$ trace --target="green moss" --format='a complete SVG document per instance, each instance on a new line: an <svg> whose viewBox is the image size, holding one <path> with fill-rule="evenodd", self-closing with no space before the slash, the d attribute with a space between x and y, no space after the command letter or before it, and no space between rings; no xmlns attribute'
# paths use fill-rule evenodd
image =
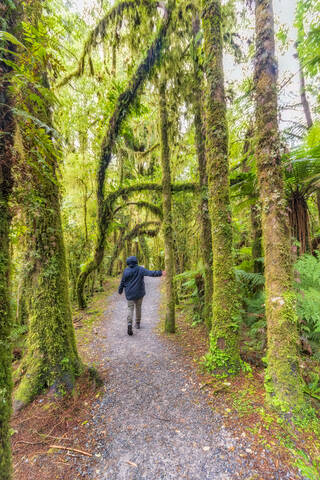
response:
<svg viewBox="0 0 320 480"><path fill-rule="evenodd" d="M268 344L267 359L267 370L265 381L268 401L279 410L298 412L307 408L303 394L303 383L300 371L298 348L299 341L295 308L295 297L292 291L292 265L289 226L284 191L280 153L280 146L277 111L277 74L274 39L273 12L268 0L260 0L256 6L256 51L255 74L256 108L257 137L256 148L256 157L262 213L262 229L265 264L266 292L266 309Z"/></svg>
<svg viewBox="0 0 320 480"><path fill-rule="evenodd" d="M10 263L9 232L11 221L11 216L9 204L13 186L12 168L15 160L13 145L15 124L13 117L10 78L12 70L11 66L15 59L14 53L17 45L12 44L4 38L0 42L2 48L0 78L0 96L1 100L0 113L0 242L0 474L1 480L10 480L12 476L11 453L9 429L9 424L12 406L11 405L12 379L11 365L12 361L12 348L11 341L12 321L10 307ZM1 2L1 29L15 35L16 26L19 20L20 8L17 1Z"/></svg>
<svg viewBox="0 0 320 480"><path fill-rule="evenodd" d="M27 306L28 320L27 352L22 362L24 368L20 370L24 373L15 395L15 407L21 407L28 403L45 388L51 388L58 393L62 393L73 388L76 377L82 372L82 366L77 351L70 307L68 276L62 228L61 223L58 185L49 178L42 178L38 186L38 195L42 195L43 201L34 215L32 210L27 210L27 222L33 226L27 238L29 257L29 269L30 275Z"/></svg>
<svg viewBox="0 0 320 480"><path fill-rule="evenodd" d="M268 335L267 369L265 377L265 386L269 403L281 410L286 411L293 410L297 412L305 407L305 401L303 393L303 383L300 371L298 353L299 339L297 327L296 300L294 292L287 291L280 297L275 297L267 294L266 315L274 318L272 334Z"/></svg>
<svg viewBox="0 0 320 480"><path fill-rule="evenodd" d="M12 323L10 310L9 291L9 274L10 268L9 245L9 230L10 218L8 201L8 197L3 195L0 189L0 440L0 466L1 478L6 480L11 478L11 454L9 432L9 423L11 412L11 400L12 382L11 375L12 347L10 338Z"/></svg>
<svg viewBox="0 0 320 480"><path fill-rule="evenodd" d="M199 214L201 225L201 250L204 267L204 301L203 316L209 331L211 330L212 320L212 303L213 287L212 264L212 240L211 223L208 206L208 179L206 169L207 166L205 148L205 131L203 118L202 103L203 75L197 53L198 34L200 29L199 15L195 15L193 22L193 41L194 91L193 104L194 102L194 114L195 140L197 152L199 175L200 197Z"/></svg>
<svg viewBox="0 0 320 480"><path fill-rule="evenodd" d="M233 265L232 246L232 233L228 170L228 138L222 57L221 10L220 0L203 0L203 10L204 47L205 61L205 71L207 78L207 88L205 100L206 134L206 153L209 195L209 208L212 232L213 273L212 326L210 337L210 349L205 361L209 370L218 375L235 374L240 368L240 360L238 340L238 330L240 317Z"/></svg>
<svg viewBox="0 0 320 480"><path fill-rule="evenodd" d="M168 10L163 22L155 39L147 52L145 57L136 70L126 90L118 97L114 111L109 121L108 127L101 144L101 148L99 166L97 174L97 193L98 215L98 226L97 241L94 253L94 258L87 262L79 276L77 283L77 294L79 307L83 309L86 305L86 301L84 295L84 289L87 278L92 271L98 268L103 259L107 232L113 215L112 206L117 196L111 196L106 201L104 192L106 172L110 162L113 148L122 126L130 111L132 105L144 83L160 58L167 32L171 19L172 9L175 2L170 2Z"/></svg>
<svg viewBox="0 0 320 480"><path fill-rule="evenodd" d="M174 278L174 261L173 238L172 216L171 197L171 179L170 150L168 136L168 114L166 98L166 82L162 71L162 78L160 83L159 92L160 122L160 142L161 156L162 178L163 219L162 229L163 231L165 251L165 265L166 275L165 279L166 291L166 302L165 331L168 333L175 333L175 301Z"/></svg>

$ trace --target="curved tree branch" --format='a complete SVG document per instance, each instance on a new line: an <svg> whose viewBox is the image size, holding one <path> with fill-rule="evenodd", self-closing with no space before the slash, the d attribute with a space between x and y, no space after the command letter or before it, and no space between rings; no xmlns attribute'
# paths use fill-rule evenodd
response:
<svg viewBox="0 0 320 480"><path fill-rule="evenodd" d="M160 28L157 36L148 51L145 58L139 65L126 90L119 96L112 116L109 121L108 128L102 142L100 158L100 163L98 171L98 188L97 192L98 200L98 207L100 207L99 203L103 198L104 187L106 171L109 165L113 148L123 122L128 115L131 106L138 93L139 88L141 87L152 70L157 61L159 61L164 42L170 22L171 18L172 7L171 7Z"/></svg>
<svg viewBox="0 0 320 480"><path fill-rule="evenodd" d="M167 32L170 23L172 11L175 5L175 0L169 0L169 5L160 28L157 36L150 47L143 61L140 63L127 88L118 98L113 114L109 121L106 133L102 141L99 166L97 178L98 230L97 241L93 259L84 265L78 279L77 286L77 295L80 308L84 308L86 304L83 293L86 280L89 274L101 264L103 257L107 232L113 213L113 205L114 201L118 196L112 196L106 201L104 197L104 188L106 172L111 160L112 151L121 128L123 122L129 114L130 108L140 89L160 58Z"/></svg>
<svg viewBox="0 0 320 480"><path fill-rule="evenodd" d="M156 215L157 215L161 220L163 215L162 210L160 207L154 204L144 201L140 201L136 202L130 202L120 206L115 209L113 213L114 217L118 212L119 211L128 206L132 206L133 205L138 207L139 208L145 208L151 212L152 213Z"/></svg>
<svg viewBox="0 0 320 480"><path fill-rule="evenodd" d="M105 201L102 215L99 226L99 232L93 258L90 260L83 266L77 282L77 294L79 306L81 308L86 308L86 303L83 292L86 280L91 272L98 268L102 261L104 255L105 241L110 225L114 215L114 205L117 199L123 196L128 196L134 193L144 191L157 191L161 192L162 188L161 184L152 183L148 183L123 187L109 194ZM171 188L173 193L190 192L194 192L198 190L198 185L191 183L182 183L180 184L172 184Z"/></svg>
<svg viewBox="0 0 320 480"><path fill-rule="evenodd" d="M119 243L115 247L111 256L108 268L108 275L111 275L113 267L114 262L119 255L122 249L124 248L125 242L132 240L137 237L145 235L151 237L153 237L157 235L159 231L161 223L159 222L150 221L148 222L144 222L140 224L135 225L135 226L127 235L123 236ZM154 229L150 229L151 226L158 227Z"/></svg>

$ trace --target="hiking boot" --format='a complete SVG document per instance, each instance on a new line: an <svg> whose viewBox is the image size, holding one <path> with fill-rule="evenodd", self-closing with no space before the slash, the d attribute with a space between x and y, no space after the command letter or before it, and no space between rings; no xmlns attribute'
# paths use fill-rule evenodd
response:
<svg viewBox="0 0 320 480"><path fill-rule="evenodd" d="M140 329L140 322L136 322L135 325L136 328L139 329Z"/></svg>
<svg viewBox="0 0 320 480"><path fill-rule="evenodd" d="M132 324L128 324L128 330L127 331L128 335L132 336L133 335Z"/></svg>

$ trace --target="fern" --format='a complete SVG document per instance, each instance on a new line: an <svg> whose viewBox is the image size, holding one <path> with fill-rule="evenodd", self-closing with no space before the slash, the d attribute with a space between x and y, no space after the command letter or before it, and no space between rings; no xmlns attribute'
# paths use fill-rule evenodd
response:
<svg viewBox="0 0 320 480"><path fill-rule="evenodd" d="M306 254L300 257L296 263L295 267L299 277L296 283L297 295L297 311L300 321L301 333L306 336L310 340L319 344L320 344L320 255L318 251L316 256Z"/></svg>
<svg viewBox="0 0 320 480"><path fill-rule="evenodd" d="M259 288L264 286L264 276L260 273L248 272L244 270L239 269L235 269L236 278L238 282L239 282L244 286L250 291L253 292Z"/></svg>

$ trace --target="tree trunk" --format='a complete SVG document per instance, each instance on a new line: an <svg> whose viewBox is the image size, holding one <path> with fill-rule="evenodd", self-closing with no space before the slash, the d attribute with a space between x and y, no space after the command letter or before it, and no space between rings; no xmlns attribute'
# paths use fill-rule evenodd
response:
<svg viewBox="0 0 320 480"><path fill-rule="evenodd" d="M228 161L228 139L222 56L221 11L220 0L203 0L203 14L205 72L207 80L205 104L206 146L206 151L209 197L209 209L212 227L213 277L212 326L210 337L210 348L207 357L207 365L210 370L217 374L227 375L236 373L240 366L240 360L238 340L238 333L240 316L237 296L232 249L232 236L231 213L229 194Z"/></svg>
<svg viewBox="0 0 320 480"><path fill-rule="evenodd" d="M257 137L256 154L262 212L262 227L265 263L266 291L266 308L268 347L267 352L267 369L265 377L265 385L269 402L278 408L298 409L304 404L303 389L303 383L300 373L298 350L299 341L295 305L295 296L292 285L292 272L290 244L290 237L279 148L279 137L277 117L277 66L275 56L274 27L272 0L256 0L255 8L256 22L256 48L255 71Z"/></svg>
<svg viewBox="0 0 320 480"><path fill-rule="evenodd" d="M306 94L305 78L303 70L303 67L299 56L298 49L297 50L296 57L298 61L299 67L300 94L301 100L301 101L308 129L309 129L313 126L313 122L309 103Z"/></svg>
<svg viewBox="0 0 320 480"><path fill-rule="evenodd" d="M251 230L252 253L253 265L253 269L254 273L263 273L263 264L261 260L262 256L263 256L261 239L262 235L261 218L261 210L258 201L256 204L251 206L250 210Z"/></svg>
<svg viewBox="0 0 320 480"><path fill-rule="evenodd" d="M14 143L15 126L11 108L13 103L10 93L10 80L9 76L12 70L6 62L0 62L0 193L0 472L1 480L10 480L12 475L9 425L11 410L12 374L11 370L12 356L12 346L10 337L12 325L12 320L10 308L10 261L9 232L11 221L11 214L9 206L9 202L13 186L13 179L12 170L15 159L13 147ZM18 6L17 1L0 3L2 19L2 29L6 29L9 34L14 35L18 19ZM4 49L0 55L9 62L15 61L14 53L15 45L5 41L0 41L0 46Z"/></svg>
<svg viewBox="0 0 320 480"><path fill-rule="evenodd" d="M204 276L205 286L203 315L209 331L211 327L213 284L212 259L212 240L211 223L208 205L208 179L206 169L205 138L205 128L203 120L202 101L202 92L203 76L200 68L197 50L199 46L196 39L200 29L200 22L197 14L193 20L193 64L194 72L193 76L194 80L194 112L195 140L198 160L200 191L201 196L199 208L200 212L201 236L201 249L204 268Z"/></svg>
<svg viewBox="0 0 320 480"><path fill-rule="evenodd" d="M38 199L41 195L42 201L35 214L31 211L27 211L27 222L30 232L28 239L30 266L30 287L27 305L29 324L29 328L27 340L27 352L22 362L24 374L15 396L16 407L21 407L30 401L46 387L53 387L56 391L73 388L76 376L81 372L81 364L77 352L70 305L67 267L60 212L59 189L56 181L42 178L41 183L36 184ZM55 175L55 167L51 166L52 170L52 176Z"/></svg>
<svg viewBox="0 0 320 480"><path fill-rule="evenodd" d="M139 239L140 247L143 254L143 258L144 264L146 269L150 269L149 268L150 261L149 263L150 255L149 249L145 236L143 235L139 237Z"/></svg>
<svg viewBox="0 0 320 480"><path fill-rule="evenodd" d="M174 282L174 256L173 241L172 220L171 197L171 181L170 152L168 138L168 118L166 98L166 81L161 79L159 88L160 124L161 157L162 177L163 212L163 228L165 251L165 265L166 275L165 279L166 293L165 331L171 333L175 333L175 305Z"/></svg>
<svg viewBox="0 0 320 480"><path fill-rule="evenodd" d="M32 122L23 120L20 125L25 150L32 160L28 165L26 179L32 192L36 192L36 197L31 196L31 201L26 207L26 222L28 226L27 240L29 263L27 267L29 274L27 309L29 324L27 343L27 352L22 361L22 370L24 374L15 395L15 407L20 408L29 402L46 387L50 387L59 392L72 389L82 367L77 352L70 305L68 273L61 220L59 185L56 174L57 160L50 151L51 139ZM33 116L42 120L47 126L51 124L51 107L44 99L40 109L36 102L33 103L29 96L24 97L22 91L23 107ZM38 20L41 15L41 0L25 6L24 16L26 21L37 27ZM44 67L40 59L34 58L33 75L44 88L48 88ZM41 143L35 143L34 139L41 136ZM36 89L35 93L41 97L41 93ZM46 143L50 148L45 149Z"/></svg>

